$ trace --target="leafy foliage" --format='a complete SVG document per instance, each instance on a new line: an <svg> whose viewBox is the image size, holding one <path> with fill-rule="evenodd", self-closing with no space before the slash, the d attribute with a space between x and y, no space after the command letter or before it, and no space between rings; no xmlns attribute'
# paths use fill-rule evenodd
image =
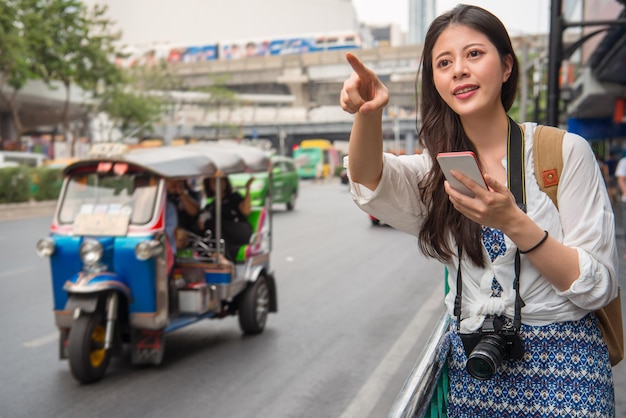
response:
<svg viewBox="0 0 626 418"><path fill-rule="evenodd" d="M115 117L120 119L123 126L140 125L155 118L155 109L159 109L160 103L141 94L133 94L126 88L130 83L130 78L115 65L115 59L124 56L120 43L121 33L114 30L114 23L106 17L107 7L98 5L89 8L79 0L4 0L0 14L0 89L5 85L13 89L10 95L0 94L0 98L9 106L19 139L22 131L19 111L18 94L29 80L40 79L53 88L59 83L66 89L66 100L59 122L67 133L70 129L70 119L81 115L69 115L71 90L75 86L90 94L91 100L85 103L83 112L97 112L107 109L116 110Z"/></svg>
<svg viewBox="0 0 626 418"><path fill-rule="evenodd" d="M0 168L0 203L8 203L25 202L30 199L31 176L30 174L31 170L25 166L20 166L18 167L14 167Z"/></svg>
<svg viewBox="0 0 626 418"><path fill-rule="evenodd" d="M29 23L29 13L25 13L24 9L30 1L20 0L7 0L2 7L2 11L0 14L0 88L7 84L14 89L21 89L29 79L35 78L32 64L33 58L29 51L29 39L23 35L26 33L25 28Z"/></svg>
<svg viewBox="0 0 626 418"><path fill-rule="evenodd" d="M117 122L119 129L126 135L130 134L131 130L138 128L143 129L148 128L152 123L162 112L162 100L156 97L152 97L139 92L121 88L115 88L107 91L105 99L102 103L101 110L107 113L111 119Z"/></svg>
<svg viewBox="0 0 626 418"><path fill-rule="evenodd" d="M31 190L32 198L37 201L54 200L58 198L62 186L63 176L63 168L39 167L32 170L32 183Z"/></svg>

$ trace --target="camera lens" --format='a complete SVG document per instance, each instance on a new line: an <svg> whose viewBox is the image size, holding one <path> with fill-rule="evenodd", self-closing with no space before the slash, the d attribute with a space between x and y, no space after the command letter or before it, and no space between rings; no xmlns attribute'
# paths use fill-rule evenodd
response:
<svg viewBox="0 0 626 418"><path fill-rule="evenodd" d="M468 372L475 378L479 380L489 380L493 375L498 367L501 363L503 358L506 342L501 336L495 334L491 335L487 335L476 345L474 349L468 357L466 367Z"/></svg>

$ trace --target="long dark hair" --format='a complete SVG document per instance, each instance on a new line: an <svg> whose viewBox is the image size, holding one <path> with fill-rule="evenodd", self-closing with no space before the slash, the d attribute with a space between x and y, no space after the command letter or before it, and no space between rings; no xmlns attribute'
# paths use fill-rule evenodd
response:
<svg viewBox="0 0 626 418"><path fill-rule="evenodd" d="M425 254L443 261L448 261L454 254L448 237L452 234L457 244L476 266L484 267L485 263L482 250L480 226L454 209L443 187L444 178L441 170L435 159L438 153L445 152L469 150L476 151L463 129L459 116L446 104L437 91L434 83L432 54L435 43L443 31L453 25L464 25L485 35L496 48L502 61L508 56L512 57L512 69L509 79L502 85L501 102L506 112L510 109L515 99L519 74L518 64L509 35L501 21L488 11L479 7L460 4L450 11L437 17L431 24L426 35L421 62L421 88L418 92L422 126L419 130L419 143L428 150L433 163L432 169L419 185L422 200L428 209L428 213L419 233L419 243L421 251Z"/></svg>
<svg viewBox="0 0 626 418"><path fill-rule="evenodd" d="M216 192L211 185L211 177L206 177L203 181L204 190L206 198L211 198L215 197ZM223 194L221 197L222 199L227 196L229 196L233 193L233 189L229 179L227 176L223 176L220 178L220 182L225 182L226 186Z"/></svg>

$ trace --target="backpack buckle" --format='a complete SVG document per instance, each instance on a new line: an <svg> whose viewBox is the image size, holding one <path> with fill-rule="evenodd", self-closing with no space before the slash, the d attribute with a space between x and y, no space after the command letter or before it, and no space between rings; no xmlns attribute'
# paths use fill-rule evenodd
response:
<svg viewBox="0 0 626 418"><path fill-rule="evenodd" d="M542 171L541 174L544 187L548 187L556 185L559 183L558 173L556 169L554 168Z"/></svg>

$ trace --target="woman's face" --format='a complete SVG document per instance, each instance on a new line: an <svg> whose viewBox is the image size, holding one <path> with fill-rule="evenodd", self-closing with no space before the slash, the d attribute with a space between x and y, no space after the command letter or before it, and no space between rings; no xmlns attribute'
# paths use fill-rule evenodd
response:
<svg viewBox="0 0 626 418"><path fill-rule="evenodd" d="M166 188L168 193L173 194L179 194L181 190L182 186L182 183L176 180L167 180L166 183Z"/></svg>
<svg viewBox="0 0 626 418"><path fill-rule="evenodd" d="M488 116L502 107L501 96L502 85L510 77L512 66L512 58L509 54L503 61L495 47L485 35L480 32L463 25L453 25L444 30L435 43L432 53L433 76L435 87L441 97L450 108L462 118L470 116Z"/></svg>
<svg viewBox="0 0 626 418"><path fill-rule="evenodd" d="M209 182L211 188L214 192L217 191L217 186L216 188L217 183L217 179L215 178L211 178L210 177ZM226 181L228 181L224 178L220 178L220 190L223 195L224 190L225 192L226 186Z"/></svg>

